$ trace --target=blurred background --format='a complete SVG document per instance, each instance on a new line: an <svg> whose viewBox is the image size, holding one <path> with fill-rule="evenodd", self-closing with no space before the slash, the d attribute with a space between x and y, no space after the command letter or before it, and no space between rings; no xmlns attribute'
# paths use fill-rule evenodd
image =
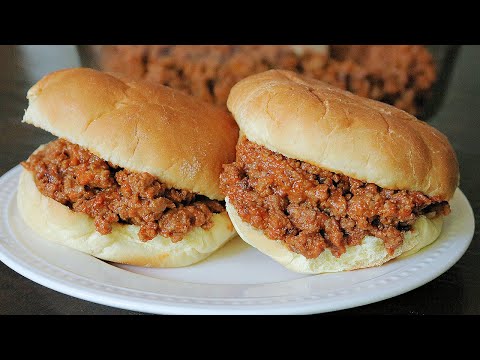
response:
<svg viewBox="0 0 480 360"><path fill-rule="evenodd" d="M294 71L326 82L359 95L391 104L424 119L430 117L438 107L457 54L459 46L445 45L424 46L420 45L272 45L208 45L204 46L172 45L112 45L108 46L81 46L77 47L82 65L104 70L124 73L132 77L149 80L181 90L204 100L224 107L232 86L244 77L274 68Z"/></svg>

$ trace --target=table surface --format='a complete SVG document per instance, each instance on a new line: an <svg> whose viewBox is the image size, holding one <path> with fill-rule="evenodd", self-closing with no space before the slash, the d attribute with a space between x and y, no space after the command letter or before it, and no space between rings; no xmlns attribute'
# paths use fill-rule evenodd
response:
<svg viewBox="0 0 480 360"><path fill-rule="evenodd" d="M443 105L437 113L429 122L448 136L457 153L461 171L461 188L469 200L474 210L476 230L472 243L464 256L449 270L438 278L419 288L402 295L376 303L355 308L339 311L334 314L480 314L480 236L479 232L480 216L480 193L476 193L480 184L478 180L478 167L480 162L480 72L478 61L480 57L480 46L461 46ZM56 69L79 65L79 60L74 46L0 46L0 176L29 156L38 145L51 140L53 136L46 132L21 122L24 110L27 106L26 92L43 74ZM42 286L31 281L18 274L0 262L0 314L141 314L88 302L68 296Z"/></svg>

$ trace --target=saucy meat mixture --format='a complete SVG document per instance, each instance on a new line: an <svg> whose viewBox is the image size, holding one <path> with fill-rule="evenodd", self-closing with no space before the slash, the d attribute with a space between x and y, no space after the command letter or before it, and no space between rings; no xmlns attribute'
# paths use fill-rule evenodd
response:
<svg viewBox="0 0 480 360"><path fill-rule="evenodd" d="M451 211L447 202L435 197L429 197L417 191L397 190L384 189L372 183L368 183L340 174L331 172L298 160L292 159L271 151L264 147L249 141L244 136L237 146L236 162L224 166L224 170L221 176L221 189L237 211L242 220L263 231L267 238L284 241L291 251L301 254L307 258L317 258L327 247L337 258L345 252L347 246L359 245L365 236L370 235L380 238L384 241L387 251L391 254L402 244L405 232L409 230L420 215L426 214L430 217L447 214Z"/></svg>
<svg viewBox="0 0 480 360"><path fill-rule="evenodd" d="M150 240L159 234L171 238L172 242L180 241L191 229L199 226L206 230L214 226L211 220L213 213L219 213L225 210L223 203L188 191L168 187L157 178L146 172L132 172L114 165L96 156L86 149L62 139L58 139L48 144L36 154L32 154L27 161L22 163L25 169L33 172L36 185L41 193L67 206L74 211L84 213L94 218L96 230L103 235L111 233L113 223L120 223L140 225L139 238L144 241Z"/></svg>
<svg viewBox="0 0 480 360"><path fill-rule="evenodd" d="M116 45L102 48L102 66L105 70L117 72L163 84L201 98L205 101L225 106L231 87L245 77L271 69L282 69L294 71L312 78L321 80L361 96L385 102L407 111L415 115L419 115L428 99L437 76L433 58L427 49L420 45L330 45L330 56L309 49L299 55L289 46L281 45Z"/></svg>

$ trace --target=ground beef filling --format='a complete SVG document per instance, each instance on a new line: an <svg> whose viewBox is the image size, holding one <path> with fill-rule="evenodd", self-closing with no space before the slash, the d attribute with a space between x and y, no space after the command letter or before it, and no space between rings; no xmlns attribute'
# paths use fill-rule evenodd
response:
<svg viewBox="0 0 480 360"><path fill-rule="evenodd" d="M438 198L430 197L416 191L390 190L343 175L324 170L304 162L288 158L247 140L243 138L237 146L236 162L224 166L224 170L221 176L221 189L237 211L242 220L263 231L268 238L284 241L290 250L303 255L307 258L317 258L325 249L329 249L337 258L346 251L346 247L360 244L364 236L371 235L384 240L387 251L391 254L402 244L405 232L409 230L420 215L426 214L430 217L449 214L450 210L448 203Z"/></svg>
<svg viewBox="0 0 480 360"><path fill-rule="evenodd" d="M45 146L41 151L31 155L27 161L22 163L25 169L33 172L36 185L41 193L67 206L74 211L84 213L95 219L96 230L103 235L111 233L113 223L120 223L140 225L139 238L144 241L150 240L159 234L170 238L174 242L180 241L194 227L210 228L214 225L211 220L213 214L222 212L226 209L222 203L188 191L169 188L155 177L147 173L132 172L111 164L79 146L59 138Z"/></svg>

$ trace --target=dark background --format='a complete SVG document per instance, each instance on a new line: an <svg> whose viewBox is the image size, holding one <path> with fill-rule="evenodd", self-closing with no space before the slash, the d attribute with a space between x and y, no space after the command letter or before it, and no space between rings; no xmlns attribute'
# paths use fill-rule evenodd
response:
<svg viewBox="0 0 480 360"><path fill-rule="evenodd" d="M461 172L461 188L471 203L475 216L475 234L471 245L464 256L449 270L438 278L419 288L391 299L360 307L336 312L336 314L480 314L480 253L479 216L480 200L478 174L480 170L480 46L462 46L459 51L443 103L437 113L428 122L448 136L457 153ZM20 122L27 105L26 92L43 74L56 69L81 65L74 46L0 46L0 176L23 160L41 144L54 138L51 134ZM135 312L117 309L80 300L57 292L32 282L0 263L0 314L138 314Z"/></svg>

